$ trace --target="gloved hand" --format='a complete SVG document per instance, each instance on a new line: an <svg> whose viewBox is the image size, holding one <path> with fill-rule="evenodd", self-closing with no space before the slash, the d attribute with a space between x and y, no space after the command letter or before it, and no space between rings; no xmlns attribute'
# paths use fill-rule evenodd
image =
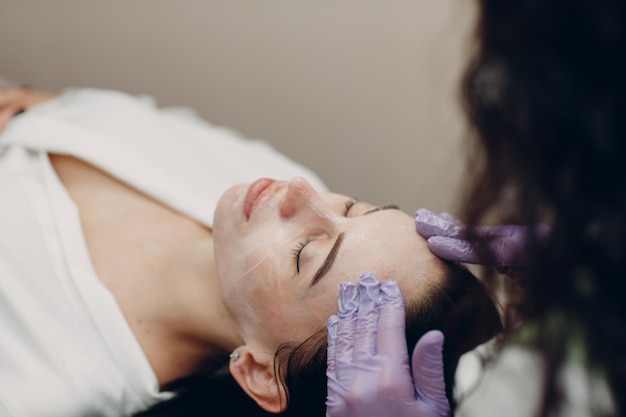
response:
<svg viewBox="0 0 626 417"><path fill-rule="evenodd" d="M436 214L426 209L418 209L415 214L415 223L417 232L426 239L430 250L436 255L444 259L476 264L494 264L499 267L501 272L507 272L506 267L518 267L525 264L525 250L531 231L531 226L508 225L476 227L475 231L477 236L486 238L488 249L494 259L483 259L478 252L465 238L467 234L467 226L454 217L447 213ZM547 225L540 224L535 226L538 239L545 239L549 232Z"/></svg>
<svg viewBox="0 0 626 417"><path fill-rule="evenodd" d="M328 322L328 375L327 417L441 417L449 415L450 409L445 392L442 354L443 334L436 330L426 333L417 343L412 356L412 372L410 367L405 335L405 311L402 293L394 281L386 281L381 285L376 275L367 273L359 277L359 287L352 283L342 283L339 298L339 314L330 318Z"/></svg>

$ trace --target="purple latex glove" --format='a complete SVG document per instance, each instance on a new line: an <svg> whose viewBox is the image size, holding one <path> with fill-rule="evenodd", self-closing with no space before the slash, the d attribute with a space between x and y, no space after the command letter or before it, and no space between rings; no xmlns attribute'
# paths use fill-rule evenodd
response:
<svg viewBox="0 0 626 417"><path fill-rule="evenodd" d="M519 267L525 264L525 249L532 230L531 226L508 225L476 227L475 229L477 236L487 238L488 249L495 258L490 261L481 258L480 254L470 244L465 238L467 234L467 227L456 218L447 213L436 214L426 209L418 209L415 214L415 223L417 232L427 240L430 250L436 255L444 259L476 264L494 264L500 267ZM545 239L550 231L546 225L542 224L535 226L538 239ZM501 272L507 272L507 268L501 268Z"/></svg>
<svg viewBox="0 0 626 417"><path fill-rule="evenodd" d="M450 409L445 392L442 352L443 334L437 330L428 332L418 341L412 356L412 372L410 367L405 335L405 308L402 294L395 281L386 281L381 285L376 275L366 273L359 278L359 287L352 283L342 283L339 298L339 316L331 316L328 322L328 375L327 417L441 417L449 415Z"/></svg>

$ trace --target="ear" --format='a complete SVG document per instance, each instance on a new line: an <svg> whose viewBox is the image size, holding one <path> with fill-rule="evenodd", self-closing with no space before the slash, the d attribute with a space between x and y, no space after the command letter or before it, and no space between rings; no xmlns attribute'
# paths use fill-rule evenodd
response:
<svg viewBox="0 0 626 417"><path fill-rule="evenodd" d="M240 346L236 350L240 356L235 360L231 360L229 364L229 370L231 374L243 390L263 409L271 413L280 413L285 411L286 407L286 391L282 381L279 382L274 371L274 356L266 353L261 353L253 351L247 346Z"/></svg>

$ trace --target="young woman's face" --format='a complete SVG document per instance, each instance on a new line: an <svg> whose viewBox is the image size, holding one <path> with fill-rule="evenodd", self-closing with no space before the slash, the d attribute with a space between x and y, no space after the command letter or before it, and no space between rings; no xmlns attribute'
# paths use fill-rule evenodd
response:
<svg viewBox="0 0 626 417"><path fill-rule="evenodd" d="M246 337L253 338L269 348L274 348L285 341L299 341L323 327L328 317L337 312L337 298L340 281L356 281L362 272L374 272L382 279L396 279L406 298L419 297L441 274L440 262L429 251L424 240L416 233L413 218L392 206L377 207L364 202L355 202L350 197L329 193L319 194L302 178L296 178L288 182L261 179L250 185L239 185L228 190L222 197L216 210L213 229L216 261L224 301Z"/></svg>

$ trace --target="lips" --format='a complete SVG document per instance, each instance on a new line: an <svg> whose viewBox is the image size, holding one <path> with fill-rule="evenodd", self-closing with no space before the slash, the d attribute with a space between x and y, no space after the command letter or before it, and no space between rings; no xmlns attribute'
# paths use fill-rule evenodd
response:
<svg viewBox="0 0 626 417"><path fill-rule="evenodd" d="M269 189L272 184L276 181L268 178L263 178L258 180L251 184L248 190L244 199L243 208L243 213L247 221L249 219L251 214L256 207L259 203L264 192Z"/></svg>

